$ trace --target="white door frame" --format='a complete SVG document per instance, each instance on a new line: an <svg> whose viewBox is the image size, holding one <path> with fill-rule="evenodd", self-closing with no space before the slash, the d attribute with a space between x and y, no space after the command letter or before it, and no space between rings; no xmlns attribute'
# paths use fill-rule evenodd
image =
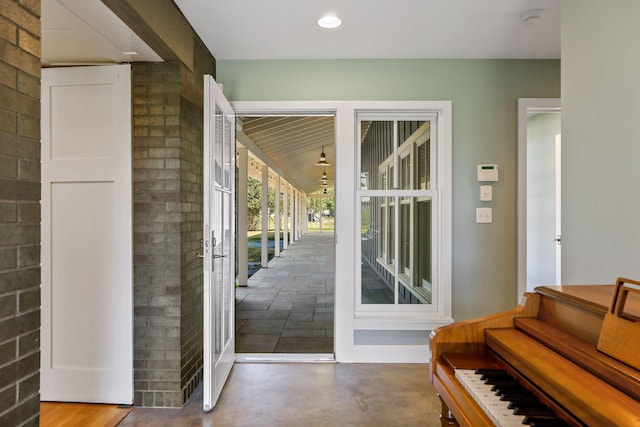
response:
<svg viewBox="0 0 640 427"><path fill-rule="evenodd" d="M518 254L517 293L517 303L520 298L527 290L527 114L533 112L561 112L561 100L558 98L520 98L518 101L518 212L518 219L517 250Z"/></svg>
<svg viewBox="0 0 640 427"><path fill-rule="evenodd" d="M402 111L433 108L437 105L447 110L442 125L444 140L451 139L451 102L406 101L239 101L231 103L238 116L247 115L286 114L306 115L331 114L335 116L335 200L336 208L335 233L335 279L334 348L336 361L345 363L366 362L387 362L428 361L428 344L426 340L420 345L355 345L354 331L363 328L388 334L395 329L413 332L418 330L427 331L441 325L451 323L451 207L449 202L442 213L446 220L442 231L444 246L442 254L445 259L443 286L441 297L438 303L440 310L429 318L397 319L364 319L355 317L355 268L361 264L356 257L358 241L353 237L357 221L355 168L357 164L356 127L355 112L360 111Z"/></svg>

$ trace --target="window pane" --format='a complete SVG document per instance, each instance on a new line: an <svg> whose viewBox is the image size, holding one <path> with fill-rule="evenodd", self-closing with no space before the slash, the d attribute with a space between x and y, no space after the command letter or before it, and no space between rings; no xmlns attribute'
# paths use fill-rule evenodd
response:
<svg viewBox="0 0 640 427"><path fill-rule="evenodd" d="M389 230L388 219L389 208L386 197L361 197L361 304L394 304L394 285L393 266L388 265L386 252L389 244L394 239L384 230Z"/></svg>
<svg viewBox="0 0 640 427"><path fill-rule="evenodd" d="M230 179L233 156L232 150L233 146L231 136L233 122L225 115L224 126L223 151L224 189L230 189L231 185Z"/></svg>
<svg viewBox="0 0 640 427"><path fill-rule="evenodd" d="M432 300L432 231L431 226L432 206L430 198L414 198L411 203L403 203L403 213L401 225L402 233L401 248L409 248L406 256L410 258L406 268L401 271L399 290L399 303L430 304ZM410 214L413 210L414 217L411 221ZM405 267L404 258L401 266ZM412 244L408 243L413 239Z"/></svg>
<svg viewBox="0 0 640 427"><path fill-rule="evenodd" d="M402 121L398 123L398 154L399 160L398 164L400 168L399 173L400 189L430 189L430 122L426 121Z"/></svg>
<svg viewBox="0 0 640 427"><path fill-rule="evenodd" d="M360 173L362 241L361 246L362 261L361 304L432 304L432 232L431 227L432 209L431 196L413 190L431 190L431 156L430 121L424 120L361 121L361 162ZM392 190L383 196L371 196L367 190Z"/></svg>
<svg viewBox="0 0 640 427"><path fill-rule="evenodd" d="M389 168L393 165L393 142L394 138L393 131L394 125L393 121L360 121L361 133L361 168L360 175L361 179L360 186L360 190L376 190L388 188L393 188L393 172L389 172Z"/></svg>
<svg viewBox="0 0 640 427"><path fill-rule="evenodd" d="M411 280L411 274L412 270L411 261L411 214L411 200L408 200L401 203L400 210L400 222L399 226L400 232L400 265L399 272L409 280Z"/></svg>
<svg viewBox="0 0 640 427"><path fill-rule="evenodd" d="M398 126L397 130L398 132L397 137L398 143L398 147L402 146L404 143L413 138L414 142L416 134L426 122L424 121L398 121Z"/></svg>
<svg viewBox="0 0 640 427"><path fill-rule="evenodd" d="M214 144L213 148L214 152L214 182L216 186L221 187L223 186L223 152L224 116L222 111L216 103L215 108L215 127Z"/></svg>
<svg viewBox="0 0 640 427"><path fill-rule="evenodd" d="M411 156L412 155L408 154L401 158L399 164L400 168L399 173L400 189L412 189L412 178L411 173L412 169L411 160Z"/></svg>
<svg viewBox="0 0 640 427"><path fill-rule="evenodd" d="M417 189L421 189L426 190L431 189L430 176L430 142L429 140L419 145L416 150L417 156Z"/></svg>

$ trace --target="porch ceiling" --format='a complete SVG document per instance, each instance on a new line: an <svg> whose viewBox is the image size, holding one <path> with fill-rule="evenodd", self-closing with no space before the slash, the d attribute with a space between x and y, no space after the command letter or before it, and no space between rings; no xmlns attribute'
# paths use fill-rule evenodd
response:
<svg viewBox="0 0 640 427"><path fill-rule="evenodd" d="M319 180L325 170L329 180L329 187L334 187L334 168L335 164L334 145L334 116L272 116L250 117L240 117L243 131L264 154L285 173L288 181L299 189L307 193L312 193L324 189ZM318 162L323 146L327 160L331 165L325 168L314 165Z"/></svg>

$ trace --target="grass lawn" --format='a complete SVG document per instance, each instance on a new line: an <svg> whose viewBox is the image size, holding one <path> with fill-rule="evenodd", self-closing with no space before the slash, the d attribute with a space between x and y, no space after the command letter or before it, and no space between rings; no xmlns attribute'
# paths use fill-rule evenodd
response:
<svg viewBox="0 0 640 427"><path fill-rule="evenodd" d="M261 262L261 248L258 244L261 240L261 230L247 231L249 245L248 250L248 262ZM275 237L275 230L269 230L267 234L268 240L272 242L267 251L268 255L268 260L270 260L274 257L275 251L273 246L273 242ZM334 231L334 218L323 218L322 231ZM320 231L320 222L307 222L307 231ZM283 237L281 234L280 238L281 246Z"/></svg>

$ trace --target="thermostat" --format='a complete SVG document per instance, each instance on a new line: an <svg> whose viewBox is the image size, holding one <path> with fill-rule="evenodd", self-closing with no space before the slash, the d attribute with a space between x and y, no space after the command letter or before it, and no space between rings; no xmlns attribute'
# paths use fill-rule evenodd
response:
<svg viewBox="0 0 640 427"><path fill-rule="evenodd" d="M498 181L498 165L494 164L478 164L477 167L477 180L482 182L487 181Z"/></svg>

